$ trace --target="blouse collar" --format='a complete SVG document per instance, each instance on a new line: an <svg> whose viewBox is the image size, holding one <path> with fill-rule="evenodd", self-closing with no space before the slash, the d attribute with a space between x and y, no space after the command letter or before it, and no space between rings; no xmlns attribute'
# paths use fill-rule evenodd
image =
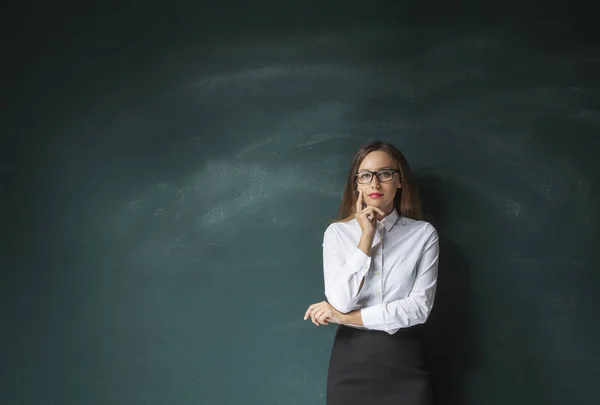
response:
<svg viewBox="0 0 600 405"><path fill-rule="evenodd" d="M389 214L384 218L380 221L384 226L386 230L387 231L391 231L390 230L394 225L399 217L399 215L395 206L394 208L390 214Z"/></svg>

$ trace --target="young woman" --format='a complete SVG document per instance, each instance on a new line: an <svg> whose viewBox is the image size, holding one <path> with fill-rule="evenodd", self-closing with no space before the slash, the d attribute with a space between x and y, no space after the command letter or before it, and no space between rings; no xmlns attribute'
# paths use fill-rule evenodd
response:
<svg viewBox="0 0 600 405"><path fill-rule="evenodd" d="M424 349L420 325L426 321L434 304L438 266L439 249L437 232L431 224L422 220L420 202L407 160L395 146L379 141L366 144L356 153L349 172L337 220L329 225L323 235L323 262L325 293L327 300L308 306L304 319L310 318L315 325L338 324L331 352L327 380L327 405L385 405L389 404L418 405L432 404L432 386Z"/></svg>

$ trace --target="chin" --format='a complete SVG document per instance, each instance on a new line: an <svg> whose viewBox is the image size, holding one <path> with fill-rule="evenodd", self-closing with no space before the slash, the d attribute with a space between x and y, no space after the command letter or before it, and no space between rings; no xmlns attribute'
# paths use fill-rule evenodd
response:
<svg viewBox="0 0 600 405"><path fill-rule="evenodd" d="M374 201L373 205L377 206L379 208L387 207L391 204L393 204L393 201Z"/></svg>

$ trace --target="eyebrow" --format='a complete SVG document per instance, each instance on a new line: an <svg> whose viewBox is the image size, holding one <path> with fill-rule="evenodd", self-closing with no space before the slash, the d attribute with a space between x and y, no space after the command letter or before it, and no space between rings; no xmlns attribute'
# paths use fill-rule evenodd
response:
<svg viewBox="0 0 600 405"><path fill-rule="evenodd" d="M387 166L386 167L382 167L376 170L373 171L375 171L386 170L384 169L397 170L391 167ZM370 170L366 169L360 169L359 172L367 171L371 171Z"/></svg>

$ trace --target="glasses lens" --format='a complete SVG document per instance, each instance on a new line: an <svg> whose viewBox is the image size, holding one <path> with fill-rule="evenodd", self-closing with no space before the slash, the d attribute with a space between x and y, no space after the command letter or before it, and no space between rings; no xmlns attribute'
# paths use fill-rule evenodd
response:
<svg viewBox="0 0 600 405"><path fill-rule="evenodd" d="M381 171L379 172L378 173L378 178L379 180L384 182L391 181L393 177L394 172L392 171Z"/></svg>
<svg viewBox="0 0 600 405"><path fill-rule="evenodd" d="M363 172L365 173L359 173L357 178L359 183L368 183L370 182L372 178L372 174L368 172Z"/></svg>

